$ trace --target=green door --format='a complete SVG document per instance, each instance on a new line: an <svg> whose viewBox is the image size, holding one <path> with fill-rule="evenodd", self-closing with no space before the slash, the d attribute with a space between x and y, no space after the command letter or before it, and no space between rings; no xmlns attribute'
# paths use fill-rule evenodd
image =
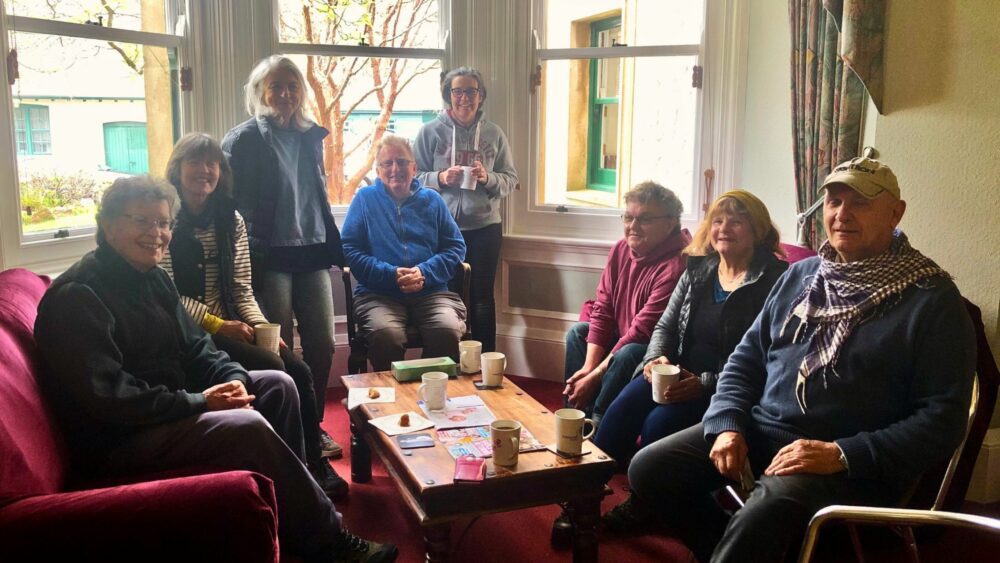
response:
<svg viewBox="0 0 1000 563"><path fill-rule="evenodd" d="M113 171L130 174L141 174L149 172L146 124L141 122L113 122L103 124L104 132L105 161L108 168Z"/></svg>

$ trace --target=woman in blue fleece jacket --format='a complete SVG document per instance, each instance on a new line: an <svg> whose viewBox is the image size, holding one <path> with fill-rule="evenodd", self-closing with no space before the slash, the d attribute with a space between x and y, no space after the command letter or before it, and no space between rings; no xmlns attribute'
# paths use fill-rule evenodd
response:
<svg viewBox="0 0 1000 563"><path fill-rule="evenodd" d="M448 290L447 284L465 256L466 246L461 233L441 196L415 180L416 168L412 148L406 139L388 134L380 141L377 156L378 179L374 185L359 190L352 201L343 225L342 236L345 257L358 283L355 292L355 306L361 333L368 338L369 359L376 371L389 370L391 362L404 358L407 324L419 327L424 346L423 357L449 356L457 360L458 342L465 329L466 310L459 296Z"/></svg>

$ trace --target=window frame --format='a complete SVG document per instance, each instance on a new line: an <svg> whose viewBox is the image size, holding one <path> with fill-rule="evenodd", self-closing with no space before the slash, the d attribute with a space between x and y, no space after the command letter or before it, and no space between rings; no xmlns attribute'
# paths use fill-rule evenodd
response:
<svg viewBox="0 0 1000 563"><path fill-rule="evenodd" d="M19 103L17 107L13 108L14 114L13 118L15 138L15 148L16 156L38 156L51 155L51 136L48 143L49 147L49 151L36 151L33 136L33 132L46 132L51 133L51 123L48 106L37 104L31 104ZM44 129L34 127L32 122L30 110L44 110L46 119L49 123L49 127ZM17 135L19 131L23 131L25 135L24 143L26 148L26 152L21 152L18 146ZM23 128L18 128L18 112L22 115L24 126Z"/></svg>
<svg viewBox="0 0 1000 563"><path fill-rule="evenodd" d="M701 45L650 46L599 48L542 48L541 38L544 28L544 0L533 0L526 32L529 38L522 60L526 63L525 75L534 81L544 61L556 59L583 59L607 57L697 56L703 71L702 92L699 96L696 119L698 130L695 136L695 169L698 175L690 206L681 217L681 226L695 232L707 202L724 187L735 186L740 174L742 154L741 140L746 97L747 45L749 34L749 0L706 0ZM605 210L566 204L542 204L538 174L545 168L539 157L541 136L541 97L538 89L533 89L528 110L524 115L526 155L519 163L522 189L505 202L505 235L528 239L543 238L601 245L621 238L620 210ZM714 182L707 188L702 173L709 168L715 171Z"/></svg>
<svg viewBox="0 0 1000 563"><path fill-rule="evenodd" d="M5 85L0 90L0 128L4 128L9 134L0 135L0 268L12 264L27 267L41 273L59 273L95 245L96 225L51 232L25 234L20 216L21 200L13 98L6 65L0 65L0 77ZM7 14L5 6L0 0L0 52L9 53L8 36L14 32L62 36L85 40L112 41L172 49L180 55L185 46L184 36L170 33L158 33L107 27ZM184 19L177 14L183 0L166 0L164 4L165 30L183 29Z"/></svg>
<svg viewBox="0 0 1000 563"><path fill-rule="evenodd" d="M614 97L599 98L597 94L599 89L598 76L599 61L591 58L588 101L587 177L586 181L587 189L610 192L617 192L617 167L613 169L604 168L601 161L603 136L603 121L601 115L606 105L616 105L620 113L621 91ZM592 22L590 26L591 32L591 47L596 47L595 43L600 33L621 25L622 21L621 15L617 15Z"/></svg>
<svg viewBox="0 0 1000 563"><path fill-rule="evenodd" d="M450 30L451 22L451 0L436 0L438 4L439 38L439 48L385 47L319 43L298 43L281 41L280 16L279 0L272 0L273 18L272 30L273 34L271 39L274 45L274 53L290 56L322 56L413 59L437 61L441 69L447 69L452 57L452 43ZM346 215L350 203L329 205L336 221L340 223Z"/></svg>

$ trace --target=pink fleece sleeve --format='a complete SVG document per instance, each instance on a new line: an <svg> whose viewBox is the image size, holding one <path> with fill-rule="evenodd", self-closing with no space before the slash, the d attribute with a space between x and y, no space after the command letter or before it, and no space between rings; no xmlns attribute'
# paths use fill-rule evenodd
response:
<svg viewBox="0 0 1000 563"><path fill-rule="evenodd" d="M649 342L656 323L661 317L678 282L686 267L686 256L679 255L667 262L662 270L654 275L657 282L653 287L649 297L644 306L640 309L632 320L628 330L618 341L611 352L615 352L622 347L633 342L645 344Z"/></svg>
<svg viewBox="0 0 1000 563"><path fill-rule="evenodd" d="M593 304L590 319L590 325L587 339L588 343L597 345L607 349L613 345L617 331L616 320L614 315L613 294L613 274L617 274L619 269L618 260L618 251L620 245L616 244L609 253L608 261L602 273L596 293L596 300Z"/></svg>

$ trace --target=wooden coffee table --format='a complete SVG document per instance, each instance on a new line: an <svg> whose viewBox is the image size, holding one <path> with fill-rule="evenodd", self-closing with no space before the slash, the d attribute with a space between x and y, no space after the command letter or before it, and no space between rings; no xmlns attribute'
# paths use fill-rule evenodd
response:
<svg viewBox="0 0 1000 563"><path fill-rule="evenodd" d="M584 451L590 453L574 459L565 459L549 451L521 452L517 465L510 468L494 466L491 458L487 462L487 479L477 483L453 483L454 459L440 443L431 448L401 450L394 439L366 422L372 418L409 411L421 412L416 392L419 382L397 383L390 371L342 376L345 387L396 387L396 402L364 404L350 411L352 438L351 449L352 481L364 483L371 480L371 450L378 454L405 501L423 526L428 562L446 561L450 550L449 535L452 521L459 518L565 502L575 526L572 557L575 562L596 562L598 553L596 529L606 482L612 477L615 462L590 442L584 442ZM449 381L448 396L479 395L497 418L518 420L543 444L555 443L555 417L551 412L505 377L502 389L479 391L472 382L479 376L461 376ZM421 431L436 435L433 428Z"/></svg>

